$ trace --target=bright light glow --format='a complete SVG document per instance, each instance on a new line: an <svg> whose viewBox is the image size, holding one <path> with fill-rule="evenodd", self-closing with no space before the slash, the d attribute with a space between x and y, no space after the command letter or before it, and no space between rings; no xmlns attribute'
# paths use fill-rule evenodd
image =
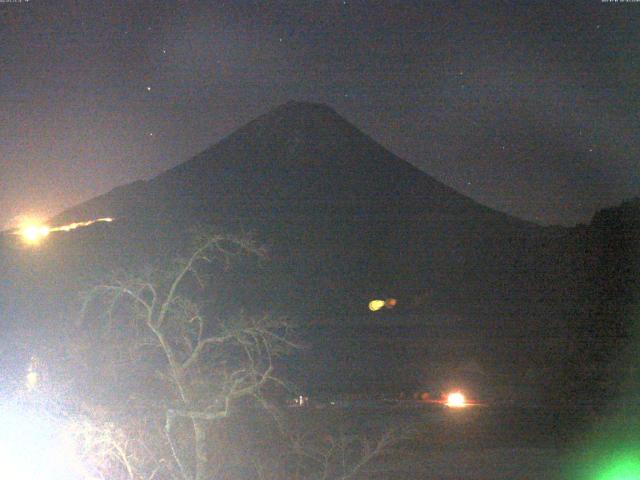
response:
<svg viewBox="0 0 640 480"><path fill-rule="evenodd" d="M636 452L632 454L620 455L612 459L608 465L604 465L596 475L596 480L638 480L640 477L640 460Z"/></svg>
<svg viewBox="0 0 640 480"><path fill-rule="evenodd" d="M69 224L55 227L51 227L35 222L27 222L21 226L13 233L21 236L26 243L32 245L37 245L52 232L68 232L75 229L88 226L100 222L112 222L114 218L108 217L104 217L93 220L80 222L76 222Z"/></svg>
<svg viewBox="0 0 640 480"><path fill-rule="evenodd" d="M93 220L81 222L77 222L57 227L52 228L51 231L60 231L67 232L76 229L80 227L85 227L96 223L103 222L112 222L114 218L107 217L103 217L105 218L100 218Z"/></svg>
<svg viewBox="0 0 640 480"><path fill-rule="evenodd" d="M76 452L77 448L73 441L73 437L66 433L63 423L31 411L24 411L13 406L1 405L0 410L0 477L15 480L88 480L92 478L86 471Z"/></svg>
<svg viewBox="0 0 640 480"><path fill-rule="evenodd" d="M370 300L368 307L370 311L377 311L381 309L385 306L385 301L383 300L372 300L371 302Z"/></svg>
<svg viewBox="0 0 640 480"><path fill-rule="evenodd" d="M462 393L458 392L453 392L447 395L446 404L448 407L455 408L461 408L467 405L465 397Z"/></svg>
<svg viewBox="0 0 640 480"><path fill-rule="evenodd" d="M33 390L35 389L37 385L39 380L38 373L34 371L29 371L26 376L26 385L28 390Z"/></svg>
<svg viewBox="0 0 640 480"><path fill-rule="evenodd" d="M27 371L26 380L26 386L29 391L34 390L37 386L39 382L39 375L36 369L38 362L37 357L32 357L30 364Z"/></svg>
<svg viewBox="0 0 640 480"><path fill-rule="evenodd" d="M377 299L370 301L368 306L370 311L377 311L383 309L381 308L391 309L395 307L397 303L397 300L393 298L388 299L384 300Z"/></svg>
<svg viewBox="0 0 640 480"><path fill-rule="evenodd" d="M46 225L28 224L20 229L20 233L26 242L30 244L36 244L49 235L50 229Z"/></svg>

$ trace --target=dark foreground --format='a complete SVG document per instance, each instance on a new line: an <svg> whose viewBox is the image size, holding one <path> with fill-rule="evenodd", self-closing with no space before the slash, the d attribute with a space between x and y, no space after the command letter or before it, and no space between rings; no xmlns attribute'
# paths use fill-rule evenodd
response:
<svg viewBox="0 0 640 480"><path fill-rule="evenodd" d="M367 466L360 478L400 480L406 479L471 480L509 479L554 479L563 477L563 466L571 444L566 433L561 433L557 412L543 408L474 406L456 410L437 405L421 406L401 406L370 408L349 408L299 409L292 415L308 424L333 425L334 434L360 435L373 438L385 431L394 430L400 439L384 456Z"/></svg>

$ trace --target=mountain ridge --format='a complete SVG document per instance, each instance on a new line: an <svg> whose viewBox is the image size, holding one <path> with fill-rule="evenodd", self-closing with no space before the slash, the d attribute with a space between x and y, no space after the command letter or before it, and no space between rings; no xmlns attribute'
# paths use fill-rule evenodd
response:
<svg viewBox="0 0 640 480"><path fill-rule="evenodd" d="M327 184L319 185L322 176L329 174L332 181L340 182L340 176L357 174L365 177L369 171L373 178L365 192L360 192L369 202L377 181L381 190L394 186L384 182L386 174L392 181L401 182L385 198L392 199L398 196L401 189L420 200L440 200L441 206L452 208L454 203L459 208L478 208L488 212L494 212L506 219L536 228L537 225L486 207L445 185L389 151L352 125L331 108L323 104L307 102L290 101L271 110L242 126L228 136L187 160L148 180L141 180L117 187L105 194L72 207L54 216L51 221L56 223L75 222L77 218L126 215L116 199L111 206L107 203L118 197L131 196L132 203L139 201L138 197L150 194L157 196L160 190L183 189L186 194L194 177L206 178L215 183L215 176L229 174L229 167L218 161L238 150L249 141L271 148L271 156L258 155L259 148L248 149L243 158L234 157L238 162L233 166L237 171L240 163L244 172L231 172L233 177L240 180L239 188L264 190L264 184L271 180L264 177L270 173L288 173L293 175L277 185L280 190L280 200L285 200L288 193L293 201L301 201L301 192L295 192L295 187L315 179L316 187L328 189ZM345 163L348 153L361 147L379 161L367 164ZM344 200L348 203L357 203L357 191L352 196ZM190 176L188 181L176 184L175 177ZM340 175L331 175L330 168L342 168ZM330 165L320 164L317 157L334 162ZM279 167L279 172L272 172L275 162ZM307 175L300 175L301 167L307 170ZM97 210L100 200L108 202ZM246 175L251 168L255 170L252 175ZM259 171L266 173L260 179ZM308 200L311 191L304 196ZM306 161L303 165L294 162ZM367 159L360 155L360 161ZM429 199L430 194L437 197Z"/></svg>

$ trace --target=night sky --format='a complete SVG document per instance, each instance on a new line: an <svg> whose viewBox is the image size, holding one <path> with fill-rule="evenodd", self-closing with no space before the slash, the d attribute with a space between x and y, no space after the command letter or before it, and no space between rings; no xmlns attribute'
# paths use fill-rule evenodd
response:
<svg viewBox="0 0 640 480"><path fill-rule="evenodd" d="M327 103L383 145L436 178L484 204L532 221L570 225L589 220L594 211L640 193L640 3L554 2L531 5L484 2L363 2L354 0L269 2L227 1L137 2L42 0L1 2L0 7L0 226L9 226L20 215L47 216L127 182L148 178L190 157L256 116L290 99Z"/></svg>

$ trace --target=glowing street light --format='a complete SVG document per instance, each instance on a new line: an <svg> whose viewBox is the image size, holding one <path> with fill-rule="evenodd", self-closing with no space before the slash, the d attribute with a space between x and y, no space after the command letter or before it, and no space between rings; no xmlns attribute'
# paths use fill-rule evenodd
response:
<svg viewBox="0 0 640 480"><path fill-rule="evenodd" d="M462 408L467 405L465 397L461 392L452 392L447 395L447 398L445 403L447 407L454 408Z"/></svg>

